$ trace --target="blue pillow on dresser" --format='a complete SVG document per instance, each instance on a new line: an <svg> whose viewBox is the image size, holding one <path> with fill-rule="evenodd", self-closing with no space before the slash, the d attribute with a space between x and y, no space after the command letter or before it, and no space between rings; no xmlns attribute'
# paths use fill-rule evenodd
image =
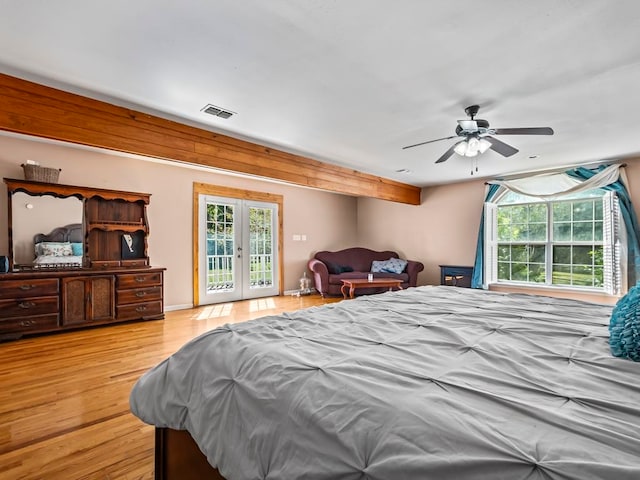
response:
<svg viewBox="0 0 640 480"><path fill-rule="evenodd" d="M634 361L640 361L640 284L635 285L637 286L632 287L626 295L618 301L613 311L610 319L609 328L610 335L609 342L612 355L619 357L628 358Z"/></svg>

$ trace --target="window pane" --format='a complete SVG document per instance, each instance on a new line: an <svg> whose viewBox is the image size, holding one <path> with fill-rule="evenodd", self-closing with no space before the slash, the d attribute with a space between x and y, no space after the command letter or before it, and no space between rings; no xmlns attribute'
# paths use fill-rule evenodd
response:
<svg viewBox="0 0 640 480"><path fill-rule="evenodd" d="M554 223L553 228L553 240L559 242L566 242L571 241L571 223Z"/></svg>
<svg viewBox="0 0 640 480"><path fill-rule="evenodd" d="M526 246L522 245L513 245L511 250L512 256L512 261L515 262L527 262L528 260L527 250Z"/></svg>
<svg viewBox="0 0 640 480"><path fill-rule="evenodd" d="M594 268L594 286L597 287L603 287L604 285L604 269L601 267L598 267Z"/></svg>
<svg viewBox="0 0 640 480"><path fill-rule="evenodd" d="M498 228L498 233L497 237L498 241L509 241L511 237L511 230L510 225L506 224L508 225L499 225Z"/></svg>
<svg viewBox="0 0 640 480"><path fill-rule="evenodd" d="M571 266L562 266L554 265L552 272L552 284L557 285L571 285Z"/></svg>
<svg viewBox="0 0 640 480"><path fill-rule="evenodd" d="M588 220L593 220L593 201L585 201L583 202L577 202L573 203L573 221Z"/></svg>
<svg viewBox="0 0 640 480"><path fill-rule="evenodd" d="M594 223L594 241L599 242L603 241L603 222L601 221L597 221L595 222Z"/></svg>
<svg viewBox="0 0 640 480"><path fill-rule="evenodd" d="M582 222L578 223L573 223L573 241L593 241L593 224L590 222Z"/></svg>
<svg viewBox="0 0 640 480"><path fill-rule="evenodd" d="M546 223L547 213L547 207L545 203L535 204L529 205L529 218L530 222L537 222Z"/></svg>
<svg viewBox="0 0 640 480"><path fill-rule="evenodd" d="M569 265L571 262L571 246L553 246L553 264L565 264Z"/></svg>
<svg viewBox="0 0 640 480"><path fill-rule="evenodd" d="M511 227L511 236L510 240L513 241L520 241L527 240L526 226L522 224L513 224Z"/></svg>
<svg viewBox="0 0 640 480"><path fill-rule="evenodd" d="M528 219L528 209L527 205L515 205L510 207L511 211L511 218L514 223L526 223Z"/></svg>
<svg viewBox="0 0 640 480"><path fill-rule="evenodd" d="M527 281L527 276L528 271L526 263L512 263L512 280L517 281Z"/></svg>
<svg viewBox="0 0 640 480"><path fill-rule="evenodd" d="M529 241L546 241L546 233L547 227L546 223L541 224L537 223L529 224Z"/></svg>
<svg viewBox="0 0 640 480"><path fill-rule="evenodd" d="M510 280L510 263L506 262L498 262L498 279L501 280Z"/></svg>
<svg viewBox="0 0 640 480"><path fill-rule="evenodd" d="M537 263L545 263L545 253L546 247L543 245L535 245L530 247L530 261Z"/></svg>
<svg viewBox="0 0 640 480"><path fill-rule="evenodd" d="M552 209L553 213L553 222L571 221L571 202L560 202L558 203L553 203Z"/></svg>
<svg viewBox="0 0 640 480"><path fill-rule="evenodd" d="M603 218L603 201L597 199L594 203L594 219L597 220L602 220Z"/></svg>
<svg viewBox="0 0 640 480"><path fill-rule="evenodd" d="M508 261L510 258L510 246L508 245L498 245L498 261Z"/></svg>
<svg viewBox="0 0 640 480"><path fill-rule="evenodd" d="M572 282L573 285L584 286L593 286L593 269L588 266L578 266L573 267Z"/></svg>
<svg viewBox="0 0 640 480"><path fill-rule="evenodd" d="M593 260L593 264L596 266L603 267L604 265L604 259L603 254L604 250L603 246L599 245L594 245L591 250L590 252L590 256L591 256Z"/></svg>
<svg viewBox="0 0 640 480"><path fill-rule="evenodd" d="M544 264L530 264L529 269L530 270L529 275L529 281L540 283L546 283L546 273Z"/></svg>
<svg viewBox="0 0 640 480"><path fill-rule="evenodd" d="M572 264L577 265L575 264L585 265L592 265L592 257L591 253L593 249L591 246L573 246Z"/></svg>

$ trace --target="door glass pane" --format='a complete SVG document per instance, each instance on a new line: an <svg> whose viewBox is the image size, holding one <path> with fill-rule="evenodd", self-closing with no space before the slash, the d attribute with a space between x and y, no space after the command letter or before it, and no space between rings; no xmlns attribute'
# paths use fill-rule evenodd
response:
<svg viewBox="0 0 640 480"><path fill-rule="evenodd" d="M220 203L207 203L207 263L206 288L208 293L225 292L233 290L235 286L235 278L233 265L235 248L234 229L234 206Z"/></svg>
<svg viewBox="0 0 640 480"><path fill-rule="evenodd" d="M273 221L273 211L269 208L265 208L249 207L250 251L250 288L269 288L273 286L274 278L273 233L272 229Z"/></svg>

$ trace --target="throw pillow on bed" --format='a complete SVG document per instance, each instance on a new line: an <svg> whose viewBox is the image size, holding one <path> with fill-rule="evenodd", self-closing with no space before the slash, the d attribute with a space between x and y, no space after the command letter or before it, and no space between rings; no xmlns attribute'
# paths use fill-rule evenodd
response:
<svg viewBox="0 0 640 480"><path fill-rule="evenodd" d="M374 260L372 263L371 272L374 273L392 273L399 274L403 272L408 262L404 260L397 258L391 258L388 260L382 261L378 261Z"/></svg>
<svg viewBox="0 0 640 480"><path fill-rule="evenodd" d="M626 295L618 301L613 311L610 319L609 328L610 336L609 341L611 352L614 356L628 358L634 361L640 361L640 284L635 285L637 286L632 287Z"/></svg>

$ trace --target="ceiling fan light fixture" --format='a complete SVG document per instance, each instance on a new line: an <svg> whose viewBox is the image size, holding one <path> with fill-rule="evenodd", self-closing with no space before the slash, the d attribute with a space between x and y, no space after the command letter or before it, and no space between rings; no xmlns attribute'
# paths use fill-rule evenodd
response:
<svg viewBox="0 0 640 480"><path fill-rule="evenodd" d="M477 156L479 152L479 148L480 146L478 138L474 137L472 137L467 139L467 149L465 153L465 156L472 157Z"/></svg>
<svg viewBox="0 0 640 480"><path fill-rule="evenodd" d="M454 148L454 152L458 154L458 155L465 156L467 151L468 146L467 142L464 140L457 143Z"/></svg>
<svg viewBox="0 0 640 480"><path fill-rule="evenodd" d="M478 149L480 154L482 154L486 152L493 145L489 141L483 138L482 137L479 141L479 145Z"/></svg>

